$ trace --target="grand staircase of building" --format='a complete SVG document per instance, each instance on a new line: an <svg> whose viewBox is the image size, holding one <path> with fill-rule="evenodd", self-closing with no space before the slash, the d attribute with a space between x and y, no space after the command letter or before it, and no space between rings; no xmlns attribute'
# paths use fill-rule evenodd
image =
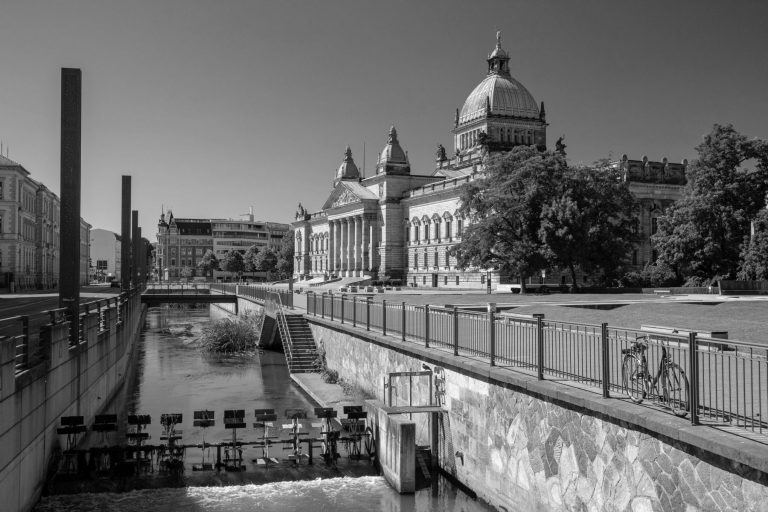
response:
<svg viewBox="0 0 768 512"><path fill-rule="evenodd" d="M287 314L281 311L278 321L282 343L290 373L310 373L319 371L314 364L318 356L317 348L312 333L306 320L303 315Z"/></svg>

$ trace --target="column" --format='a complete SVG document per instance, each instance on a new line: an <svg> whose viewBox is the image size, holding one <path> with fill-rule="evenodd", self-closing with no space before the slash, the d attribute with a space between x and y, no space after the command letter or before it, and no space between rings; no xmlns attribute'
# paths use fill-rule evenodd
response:
<svg viewBox="0 0 768 512"><path fill-rule="evenodd" d="M333 229L334 225L332 221L329 221L328 226L328 241L327 258L326 271L330 273L333 271L334 265L334 251L333 253L335 239Z"/></svg>
<svg viewBox="0 0 768 512"><path fill-rule="evenodd" d="M356 270L356 274L360 275L362 268L362 238L361 234L362 228L362 217L358 215L354 217L353 232L354 230L354 269Z"/></svg>
<svg viewBox="0 0 768 512"><path fill-rule="evenodd" d="M352 277L354 268L354 221L352 216L347 219L347 234L346 255L348 264L347 265L348 272L347 275Z"/></svg>
<svg viewBox="0 0 768 512"><path fill-rule="evenodd" d="M378 228L377 223L375 218L372 218L369 229L370 230L369 241L369 254L370 268L378 267L379 263L378 249L377 246L378 234L377 236Z"/></svg>
<svg viewBox="0 0 768 512"><path fill-rule="evenodd" d="M346 258L345 245L346 241L345 224L345 219L341 219L338 221L339 225L339 277L343 276L343 271L346 270Z"/></svg>
<svg viewBox="0 0 768 512"><path fill-rule="evenodd" d="M370 251L369 243L370 244L370 235L369 231L370 227L369 217L367 214L363 214L361 218L361 224L362 238L361 245L362 249L361 262L361 266L363 270L371 270L369 257Z"/></svg>

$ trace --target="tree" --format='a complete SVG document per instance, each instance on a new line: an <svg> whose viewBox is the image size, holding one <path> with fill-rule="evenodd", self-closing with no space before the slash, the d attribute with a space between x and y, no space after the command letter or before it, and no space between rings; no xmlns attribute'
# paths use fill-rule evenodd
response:
<svg viewBox="0 0 768 512"><path fill-rule="evenodd" d="M271 272L275 270L277 262L277 255L273 252L271 248L267 248L254 255L253 264L255 271L266 272Z"/></svg>
<svg viewBox="0 0 768 512"><path fill-rule="evenodd" d="M670 208L658 221L658 232L651 238L659 254L659 262L668 263L679 277L712 278L716 276L734 277L739 267L740 259L749 235L750 223L764 205L768 186L768 143L760 140L748 140L730 125L716 125L697 148L698 157L690 166L687 174L688 182L683 198Z"/></svg>
<svg viewBox="0 0 768 512"><path fill-rule="evenodd" d="M293 274L294 264L294 231L292 230L284 235L281 241L281 246L277 254L277 258L276 269L282 279Z"/></svg>
<svg viewBox="0 0 768 512"><path fill-rule="evenodd" d="M605 282L610 282L618 273L631 247L633 216L636 203L628 188L628 184L622 180L618 170L607 166L607 160L592 167L571 168L563 176L557 195L542 208L539 234L544 248L544 252L552 266L568 270L571 275L573 285L577 288L576 269L578 268L590 275L601 274Z"/></svg>
<svg viewBox="0 0 768 512"><path fill-rule="evenodd" d="M239 251L235 250L229 250L224 256L221 261L221 266L222 270L239 274L244 271L245 265L244 267L243 256Z"/></svg>
<svg viewBox="0 0 768 512"><path fill-rule="evenodd" d="M259 252L259 248L255 245L251 245L246 251L243 257L245 271L250 272L254 272L256 268L254 262L255 257Z"/></svg>
<svg viewBox="0 0 768 512"><path fill-rule="evenodd" d="M741 255L742 257L741 267L738 274L738 278L744 280L764 280L768 279L768 210L762 210L758 215L754 223L755 231L749 242L745 245Z"/></svg>
<svg viewBox="0 0 768 512"><path fill-rule="evenodd" d="M212 250L207 250L202 259L198 261L197 267L206 275L213 271L219 269L219 262Z"/></svg>
<svg viewBox="0 0 768 512"><path fill-rule="evenodd" d="M510 152L490 158L486 164L484 175L468 184L461 194L459 211L470 221L462 236L462 241L451 249L451 254L456 256L458 266L463 269L470 267L492 268L521 277L521 291L525 294L525 278L548 266L547 254L539 236L542 209L552 202L558 191L558 185L567 171L565 157L561 154L550 152L541 152L529 146L518 146Z"/></svg>

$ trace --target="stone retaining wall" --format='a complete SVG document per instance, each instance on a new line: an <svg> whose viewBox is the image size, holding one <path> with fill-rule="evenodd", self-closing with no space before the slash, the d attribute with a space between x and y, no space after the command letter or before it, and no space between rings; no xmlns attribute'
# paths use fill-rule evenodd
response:
<svg viewBox="0 0 768 512"><path fill-rule="evenodd" d="M324 346L328 367L339 371L339 376L383 401L387 393L383 387L389 372L420 371L425 364L433 368L445 368L437 373L445 379L444 413L440 428L441 440L439 458L441 467L499 510L593 510L597 511L768 510L768 491L766 473L747 464L671 438L660 427L657 433L641 426L657 416L668 432L690 428L688 421L618 400L604 401L599 408L589 406L591 395L558 383L532 381L542 392L526 390L525 379L509 379L507 370L494 369L469 359L433 351L360 330L308 317L317 344ZM416 382L409 392L407 380L399 379L391 391L402 406L405 396L419 405L428 402L428 382ZM414 418L418 444L428 444L429 430L426 419ZM705 445L709 435L716 437L718 433L706 427L694 427ZM750 450L755 444L733 436L735 450ZM612 404L618 412L614 418L605 413ZM633 414L638 417L632 422L617 417L631 418Z"/></svg>

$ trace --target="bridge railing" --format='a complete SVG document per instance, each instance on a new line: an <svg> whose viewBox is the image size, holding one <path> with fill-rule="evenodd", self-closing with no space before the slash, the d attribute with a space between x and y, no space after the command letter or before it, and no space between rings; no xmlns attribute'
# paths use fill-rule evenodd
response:
<svg viewBox="0 0 768 512"><path fill-rule="evenodd" d="M271 298L275 294L279 296L282 306L285 307L293 308L293 294L285 289L276 288L251 285L244 285L229 283L215 283L209 285L210 289L222 293L232 294L265 302Z"/></svg>
<svg viewBox="0 0 768 512"><path fill-rule="evenodd" d="M15 348L15 366L17 374L34 366L45 358L43 348L44 343L41 339L41 331L43 327L70 321L70 326L75 320L80 324L78 339L71 338L69 344L73 346L82 343L86 340L84 321L87 316L94 313L98 314L98 331L102 332L108 329L107 316L109 310L115 310L117 323L122 322L123 308L128 306L132 297L139 291L132 290L113 297L80 303L77 319L70 318L68 308L59 308L0 319L0 342L11 340Z"/></svg>
<svg viewBox="0 0 768 512"><path fill-rule="evenodd" d="M599 324L564 322L545 318L541 315L498 314L490 304L487 312L470 311L459 307L417 306L398 301L372 301L370 297L308 292L306 314L382 333L410 343L417 343L431 349L451 351L455 354L483 360L518 371L534 372L539 379L548 378L576 382L605 396L628 397L622 376L623 351L640 339L646 344L647 371L657 374L663 353L668 362L679 367L688 379L689 419L694 426L704 419L711 423L735 426L768 435L768 350L764 344L706 338L697 335L665 334Z"/></svg>
<svg viewBox="0 0 768 512"><path fill-rule="evenodd" d="M218 286L214 284L202 283L152 283L147 285L147 286L143 293L146 294L193 294L209 293L213 286Z"/></svg>

